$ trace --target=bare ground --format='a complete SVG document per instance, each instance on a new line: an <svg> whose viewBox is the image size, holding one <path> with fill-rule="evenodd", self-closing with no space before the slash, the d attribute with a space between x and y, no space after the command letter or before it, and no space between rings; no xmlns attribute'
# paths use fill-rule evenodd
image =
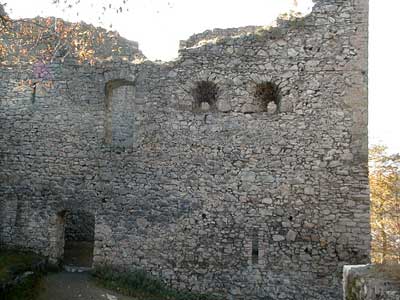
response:
<svg viewBox="0 0 400 300"><path fill-rule="evenodd" d="M90 275L87 273L79 273L59 272L61 273L50 274L43 279L42 290L38 300L138 300L135 298L124 296L112 291L96 286L94 282L90 280Z"/></svg>

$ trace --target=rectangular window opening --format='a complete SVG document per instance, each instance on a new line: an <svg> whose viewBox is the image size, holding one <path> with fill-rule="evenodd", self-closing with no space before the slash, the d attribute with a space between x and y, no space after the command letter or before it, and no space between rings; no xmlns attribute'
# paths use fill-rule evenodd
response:
<svg viewBox="0 0 400 300"><path fill-rule="evenodd" d="M252 234L252 253L251 251L252 259L252 264L254 265L258 264L259 258L259 246L258 233L258 229L256 228L254 228Z"/></svg>

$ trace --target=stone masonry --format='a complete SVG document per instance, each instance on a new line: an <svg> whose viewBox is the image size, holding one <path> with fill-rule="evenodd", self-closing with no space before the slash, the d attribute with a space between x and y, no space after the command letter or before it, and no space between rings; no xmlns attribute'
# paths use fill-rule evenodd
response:
<svg viewBox="0 0 400 300"><path fill-rule="evenodd" d="M368 263L370 247L369 202L367 158L367 76L368 0L316 0L312 13L304 18L278 22L274 28L249 27L238 29L207 31L181 43L178 60L166 63L116 57L90 65L68 60L44 66L38 77L51 81L51 86L38 85L35 91L19 82L38 76L34 69L21 66L1 66L0 74L0 245L28 248L47 256L54 262L63 256L65 212L83 211L95 217L94 265L108 264L124 268L144 268L177 288L219 293L229 299L340 299L342 295L341 278L343 265Z"/></svg>

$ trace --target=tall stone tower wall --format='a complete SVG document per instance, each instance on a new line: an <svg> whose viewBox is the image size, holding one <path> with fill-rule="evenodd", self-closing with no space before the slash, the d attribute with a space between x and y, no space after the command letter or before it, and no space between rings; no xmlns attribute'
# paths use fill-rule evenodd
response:
<svg viewBox="0 0 400 300"><path fill-rule="evenodd" d="M369 262L370 240L367 153L367 76L368 4L366 0L321 0L316 3L311 14L302 19L280 22L278 27L267 30L249 27L248 34L221 31L195 36L183 43L178 61L161 64L151 62L135 63L115 60L91 66L67 61L46 66L51 86L38 85L33 98L32 89L19 83L36 75L32 70L10 66L0 71L0 182L0 241L2 245L25 247L57 259L62 257L61 236L63 212L80 210L95 215L94 265L110 264L126 268L145 268L175 286L194 290L219 292L231 299L339 299L341 292L341 271L343 265ZM269 84L276 88L274 101L266 104L259 89Z"/></svg>

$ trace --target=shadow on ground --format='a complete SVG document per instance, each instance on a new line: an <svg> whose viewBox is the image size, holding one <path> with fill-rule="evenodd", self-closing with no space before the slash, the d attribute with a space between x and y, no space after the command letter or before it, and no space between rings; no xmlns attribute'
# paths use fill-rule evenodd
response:
<svg viewBox="0 0 400 300"><path fill-rule="evenodd" d="M108 290L96 286L94 282L90 280L90 275L87 273L77 273L62 272L51 274L43 278L42 289L38 300L111 300L137 300L135 298L124 296Z"/></svg>

